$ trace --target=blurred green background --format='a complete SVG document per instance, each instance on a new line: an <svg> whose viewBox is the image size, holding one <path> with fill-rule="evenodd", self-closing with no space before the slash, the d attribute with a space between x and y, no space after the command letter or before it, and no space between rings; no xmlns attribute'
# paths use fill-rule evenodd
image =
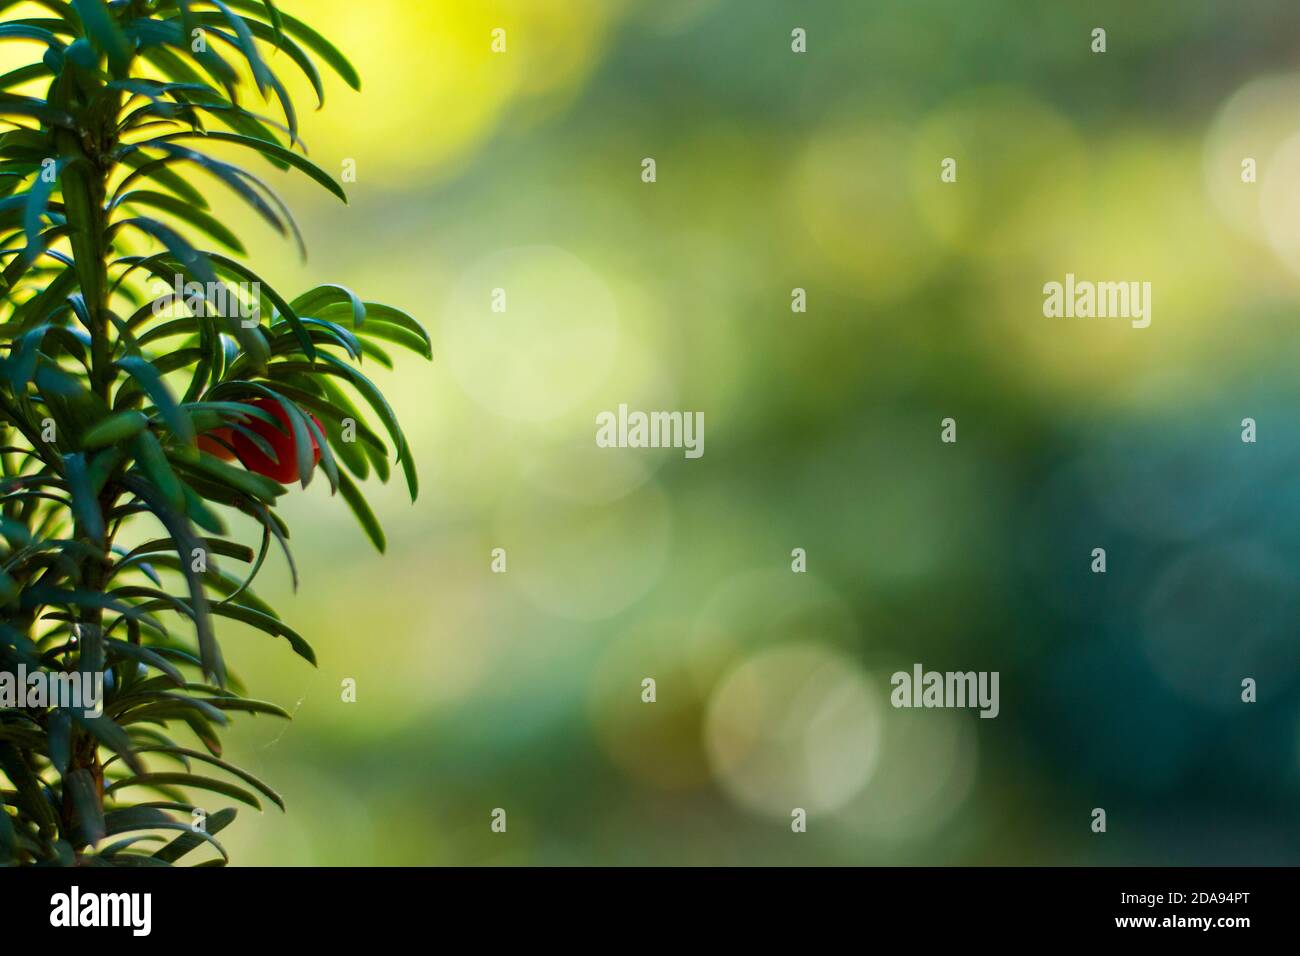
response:
<svg viewBox="0 0 1300 956"><path fill-rule="evenodd" d="M316 672L278 643L228 625L225 654L254 694L289 706L295 721L245 720L230 737L229 755L282 790L289 814L247 812L222 837L239 864L1300 863L1300 536L1297 300L1300 272L1300 8L1288 0L1026 3L1009 0L365 0L284 1L350 53L364 78L360 96L335 82L324 111L303 120L311 157L330 170L356 160L349 208L302 180L271 176L301 215L310 261L227 204L264 276L288 292L331 280L413 312L434 334L435 363L407 362L381 378L416 450L424 488L413 508L397 483L372 499L391 540L380 559L322 480L285 501L304 584L294 595L282 565L268 571L260 589L318 649ZM918 662L932 669L1001 671L1001 716L890 708L888 675ZM596 449L593 417L619 405L705 412L707 452ZM1041 286L1065 276L1153 282L1153 323L1044 319ZM939 161L958 158L958 183L940 184ZM959 443L940 444L939 421L957 419ZM1092 548L1107 548L1108 574L1089 573ZM809 810L808 833L790 832L791 807ZM790 53L791 28L806 28L809 53ZM1107 809L1109 833L1090 833L1092 807ZM1241 678L1258 680L1259 703L1240 702ZM790 573L792 548L807 549L808 574ZM808 313L791 314L791 288L807 289ZM1258 444L1239 441L1245 416L1259 421ZM1095 26L1108 29L1108 53L1089 52ZM1258 160L1259 182L1241 183L1242 158ZM658 183L641 183L642 158L657 159ZM495 807L508 811L508 834L489 831ZM658 702L641 703L642 678L657 679ZM490 52L493 28L507 29L507 54ZM489 573L496 547L507 549L508 573ZM340 701L343 679L357 680L357 703ZM496 287L509 295L505 315L489 308Z"/></svg>

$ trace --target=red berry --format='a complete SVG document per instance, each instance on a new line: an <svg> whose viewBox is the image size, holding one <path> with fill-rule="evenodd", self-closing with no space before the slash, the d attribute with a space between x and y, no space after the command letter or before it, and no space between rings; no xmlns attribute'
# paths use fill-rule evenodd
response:
<svg viewBox="0 0 1300 956"><path fill-rule="evenodd" d="M197 444L199 449L227 461L233 461L235 456L228 446L233 443L234 433L232 427L218 427L198 436Z"/></svg>
<svg viewBox="0 0 1300 956"><path fill-rule="evenodd" d="M263 398L246 402L251 406L268 412L276 418L283 430L259 418L250 418L242 427L261 437L274 452L275 458L268 457L248 436L238 431L234 432L233 443L235 453L245 468L284 484L290 484L300 479L294 438L287 414L277 400ZM314 435L309 435L312 442L313 466L320 461L320 450ZM312 419L320 429L320 421L313 416Z"/></svg>

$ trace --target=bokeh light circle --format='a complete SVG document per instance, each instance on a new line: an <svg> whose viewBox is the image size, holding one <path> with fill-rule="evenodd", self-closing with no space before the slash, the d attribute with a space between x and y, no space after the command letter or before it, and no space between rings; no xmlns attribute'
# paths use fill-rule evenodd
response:
<svg viewBox="0 0 1300 956"><path fill-rule="evenodd" d="M706 749L718 784L739 804L758 813L788 819L796 807L811 813L832 811L844 805L867 784L877 763L881 729L882 700L855 661L833 649L813 643L769 648L748 657L721 681L710 699L705 726Z"/></svg>
<svg viewBox="0 0 1300 956"><path fill-rule="evenodd" d="M877 842L901 845L926 839L948 823L968 799L976 779L978 763L978 737L974 729L979 719L972 720L970 714L941 710L909 711L889 710L884 721L879 763L869 786L835 815L837 820L851 830Z"/></svg>
<svg viewBox="0 0 1300 956"><path fill-rule="evenodd" d="M581 402L608 375L619 337L618 309L606 281L576 255L553 246L514 247L485 257L466 271L442 310L440 350L457 382L477 403L506 418L536 422L556 418ZM505 311L493 311L495 289L504 291Z"/></svg>
<svg viewBox="0 0 1300 956"><path fill-rule="evenodd" d="M1206 191L1222 217L1241 234L1258 241L1266 240L1264 220L1269 207L1268 186L1286 191L1286 170L1275 165L1279 149L1300 131L1300 120L1295 105L1300 99L1300 75L1273 75L1254 80L1241 87L1220 108L1205 137L1203 166ZM1256 166L1256 184L1242 181L1242 164L1245 159L1254 159Z"/></svg>

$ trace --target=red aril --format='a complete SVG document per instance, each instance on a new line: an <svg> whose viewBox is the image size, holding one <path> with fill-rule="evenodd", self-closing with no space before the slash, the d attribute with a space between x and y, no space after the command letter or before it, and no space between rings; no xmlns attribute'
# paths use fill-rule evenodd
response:
<svg viewBox="0 0 1300 956"><path fill-rule="evenodd" d="M245 403L269 413L276 418L279 428L259 418L250 417L242 427L262 438L273 451L276 457L271 458L245 434L235 430L232 443L236 454L245 468L284 484L290 484L300 479L295 442L287 414L278 401L262 398ZM320 450L315 438L308 430L312 445L312 467L321 460ZM319 429L320 421L312 416L313 421Z"/></svg>
<svg viewBox="0 0 1300 956"><path fill-rule="evenodd" d="M227 461L232 461L235 457L229 446L233 443L234 433L232 427L219 427L198 436L197 443L199 449Z"/></svg>

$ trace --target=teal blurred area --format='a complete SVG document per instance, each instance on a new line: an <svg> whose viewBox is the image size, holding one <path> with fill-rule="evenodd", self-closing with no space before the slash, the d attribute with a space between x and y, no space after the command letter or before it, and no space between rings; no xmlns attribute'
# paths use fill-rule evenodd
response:
<svg viewBox="0 0 1300 956"><path fill-rule="evenodd" d="M413 507L397 482L371 499L390 537L380 558L321 480L286 501L303 584L294 594L285 568L269 568L261 591L317 649L317 671L255 632L227 631L227 656L253 693L289 707L292 724L250 719L231 734L230 756L284 791L289 813L246 814L222 836L240 864L1126 864L1300 863L1300 534L1297 299L1300 268L1300 8L1283 0L1056 3L719 0L285 0L353 55L365 81L360 96L337 84L303 129L314 159L331 170L356 161L349 207L286 179L311 249L306 263L265 232L249 251L289 291L332 280L415 313L433 332L435 357L380 376L417 453L423 490ZM892 708L889 675L919 662L929 669L1000 671L1001 714ZM595 447L594 417L619 405L704 412L706 454ZM1153 283L1152 324L1044 318L1043 285L1066 275ZM957 420L957 444L939 442L941 419ZM790 832L794 807L808 810L808 833ZM958 159L957 182L939 181L944 157ZM1090 52L1093 28L1107 29L1107 53ZM806 549L808 573L791 573L792 549ZM793 28L807 30L807 54L791 53ZM1089 570L1095 547L1107 549L1107 574ZM806 289L808 312L791 312L791 289ZM506 549L508 572L490 572L492 549ZM1108 812L1106 835L1089 830L1095 807ZM1258 681L1258 703L1240 701L1246 677ZM507 834L490 830L493 809L507 810ZM490 52L494 28L506 29L507 53ZM1258 442L1240 441L1245 417L1258 422ZM657 182L640 181L645 157L657 160ZM1241 182L1246 157L1257 160L1258 182ZM641 702L644 678L656 679L657 702ZM495 288L507 290L507 312L490 310Z"/></svg>

